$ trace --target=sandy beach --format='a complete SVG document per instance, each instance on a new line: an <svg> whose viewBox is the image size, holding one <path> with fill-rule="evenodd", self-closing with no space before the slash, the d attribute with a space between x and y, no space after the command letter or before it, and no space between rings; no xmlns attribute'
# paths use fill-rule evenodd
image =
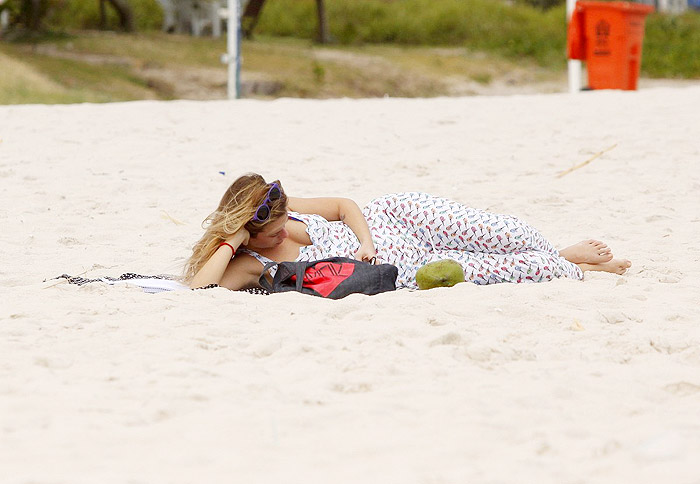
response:
<svg viewBox="0 0 700 484"><path fill-rule="evenodd" d="M362 483L366 484L521 483L700 484L700 137L698 131L699 85L682 88L649 88L642 91L424 99L133 102L107 105L0 106L0 482L7 484ZM280 181L291 196L348 196L362 205L384 193L414 190L450 197L468 205L524 218L560 247L588 238L599 238L634 264L627 274L587 273L584 281L562 279L540 284L478 286L467 284L427 291L398 291L375 296L354 295L336 302L299 294L263 296L218 289L147 294L131 286L73 285L52 278L63 275L178 274L224 190L237 176L250 170ZM556 176L606 150L605 154L563 176Z"/></svg>

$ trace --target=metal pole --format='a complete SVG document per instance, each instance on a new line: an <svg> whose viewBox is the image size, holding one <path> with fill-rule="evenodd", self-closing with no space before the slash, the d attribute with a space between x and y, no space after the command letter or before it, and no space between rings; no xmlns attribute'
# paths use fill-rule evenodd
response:
<svg viewBox="0 0 700 484"><path fill-rule="evenodd" d="M581 61L577 60L570 60L568 62L568 84L570 93L578 93L581 89L581 84L582 70ZM575 9L576 0L566 0L567 12L567 25L570 20Z"/></svg>
<svg viewBox="0 0 700 484"><path fill-rule="evenodd" d="M227 23L227 43L228 85L228 99L236 99L240 97L240 4L240 0L228 0Z"/></svg>

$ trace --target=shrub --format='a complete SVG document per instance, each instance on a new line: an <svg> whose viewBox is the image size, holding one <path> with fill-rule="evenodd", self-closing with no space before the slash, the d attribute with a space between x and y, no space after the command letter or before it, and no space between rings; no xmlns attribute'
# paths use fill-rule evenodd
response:
<svg viewBox="0 0 700 484"><path fill-rule="evenodd" d="M533 7L545 10L566 4L566 0L516 0L516 3L526 4Z"/></svg>
<svg viewBox="0 0 700 484"><path fill-rule="evenodd" d="M46 20L48 26L58 29L100 29L100 13L99 0L52 0L54 6L49 10ZM145 30L160 29L163 21L163 14L162 9L156 0L132 0L128 3L132 7L135 26L137 30ZM106 28L111 29L116 29L118 25L118 18L111 5L105 4Z"/></svg>
<svg viewBox="0 0 700 484"><path fill-rule="evenodd" d="M509 57L528 56L543 64L563 63L565 42L564 7L551 9L545 12L523 4L508 5L504 2L493 0L327 0L328 19L332 38L341 44L388 43L423 45L461 45L477 49L494 50ZM272 0L266 5L256 31L262 34L314 38L317 26L316 21L315 4L313 0Z"/></svg>
<svg viewBox="0 0 700 484"><path fill-rule="evenodd" d="M646 24L642 66L643 71L649 75L656 77L679 77L700 78L700 14L688 11L682 15L672 15L654 14L649 16Z"/></svg>

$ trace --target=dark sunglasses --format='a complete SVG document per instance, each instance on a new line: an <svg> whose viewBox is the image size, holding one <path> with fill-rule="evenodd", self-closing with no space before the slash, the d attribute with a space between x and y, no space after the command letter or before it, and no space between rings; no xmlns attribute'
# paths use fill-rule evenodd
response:
<svg viewBox="0 0 700 484"><path fill-rule="evenodd" d="M280 199L282 195L282 191L280 187L277 183L272 183L272 184L266 196L261 205L257 208L252 220L258 222L265 222L270 218L271 214L271 209L269 205L270 202Z"/></svg>

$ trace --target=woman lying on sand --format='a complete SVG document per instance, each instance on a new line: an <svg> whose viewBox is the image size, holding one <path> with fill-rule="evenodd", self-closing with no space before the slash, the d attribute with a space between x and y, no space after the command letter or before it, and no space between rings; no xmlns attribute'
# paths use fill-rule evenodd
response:
<svg viewBox="0 0 700 484"><path fill-rule="evenodd" d="M227 189L216 211L204 221L209 224L185 267L185 278L191 289L216 284L234 290L258 286L263 266L270 261L307 261L339 256L395 265L399 270L396 287L417 288L415 277L417 270L426 263L444 259L454 259L462 265L466 280L478 284L540 282L560 277L583 279L583 271L601 271L623 274L632 264L626 259L615 259L607 244L593 240L587 240L558 251L535 229L513 216L493 214L423 193L413 192L386 195L373 200L362 211L353 200L342 198L299 198L287 197L279 181L268 183L258 174L248 174L239 178Z"/></svg>

